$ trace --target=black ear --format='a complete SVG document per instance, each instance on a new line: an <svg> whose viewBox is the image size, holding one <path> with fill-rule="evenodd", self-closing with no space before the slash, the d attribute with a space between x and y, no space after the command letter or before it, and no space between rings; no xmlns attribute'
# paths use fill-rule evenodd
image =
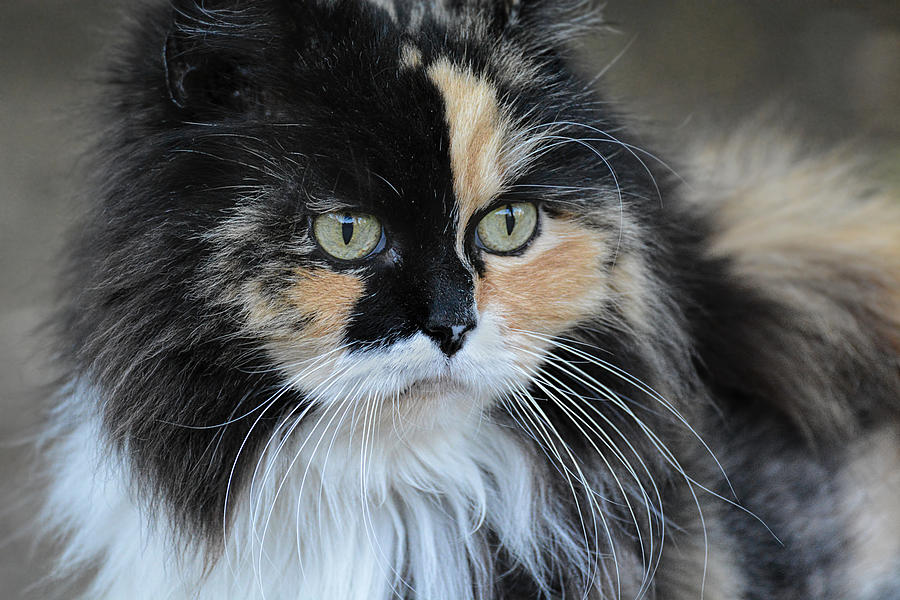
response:
<svg viewBox="0 0 900 600"><path fill-rule="evenodd" d="M266 24L262 18L254 19L252 12L223 9L212 10L206 6L199 6L193 2L180 2L173 9L171 24L162 49L162 58L168 95L171 102L179 109L203 112L213 111L220 112L245 111L259 101L257 74L265 67L266 46L257 34ZM268 35L270 42L273 36L271 30Z"/></svg>
<svg viewBox="0 0 900 600"><path fill-rule="evenodd" d="M170 100L180 109L219 109L238 111L245 109L249 99L247 94L250 90L249 69L242 65L238 57L218 54L211 49L199 47L175 32L168 35L163 48L163 56L167 89Z"/></svg>
<svg viewBox="0 0 900 600"><path fill-rule="evenodd" d="M602 11L605 4L602 0L455 0L458 6L470 9L474 8L489 17L492 28L499 33L512 28L526 31L530 34L549 36L544 39L554 43L565 42L575 36L592 32L603 22Z"/></svg>
<svg viewBox="0 0 900 600"><path fill-rule="evenodd" d="M523 0L494 0L490 3L493 7L494 21L500 29L516 25L519 19Z"/></svg>
<svg viewBox="0 0 900 600"><path fill-rule="evenodd" d="M200 68L198 62L189 58L186 51L182 49L183 45L177 37L175 32L170 32L165 40L162 57L165 70L166 84L170 100L179 108L186 108L193 94L188 90L192 87L187 76Z"/></svg>
<svg viewBox="0 0 900 600"><path fill-rule="evenodd" d="M509 26L515 25L519 19L522 4L524 0L450 0L449 5L452 9L462 12L474 10L488 16L491 27L498 31L502 30Z"/></svg>

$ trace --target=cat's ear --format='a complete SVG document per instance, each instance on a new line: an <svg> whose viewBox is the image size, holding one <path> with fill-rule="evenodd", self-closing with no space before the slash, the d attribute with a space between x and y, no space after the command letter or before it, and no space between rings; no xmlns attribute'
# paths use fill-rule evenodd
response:
<svg viewBox="0 0 900 600"><path fill-rule="evenodd" d="M240 91L229 89L234 87L234 76L228 72L234 70L226 60L206 54L199 50L177 30L169 31L164 44L162 56L169 100L179 109L196 108L207 105L226 107L234 107L235 94L240 95Z"/></svg>
<svg viewBox="0 0 900 600"><path fill-rule="evenodd" d="M527 2L529 0L450 0L450 6L456 10L463 11L474 10L488 16L488 20L492 28L498 31L502 30L517 23L519 19L523 2Z"/></svg>
<svg viewBox="0 0 900 600"><path fill-rule="evenodd" d="M515 29L542 37L551 36L548 40L551 44L563 42L572 37L595 31L602 22L601 12L603 7L601 0L460 0L464 2L472 2L489 15L491 23L494 29L501 32L505 30Z"/></svg>
<svg viewBox="0 0 900 600"><path fill-rule="evenodd" d="M246 111L259 100L257 74L264 64L265 42L256 35L264 23L252 19L248 11L240 11L225 5L233 3L224 1L200 3L189 1L173 2L170 26L161 51L168 100L179 109L202 112L214 111L221 113Z"/></svg>

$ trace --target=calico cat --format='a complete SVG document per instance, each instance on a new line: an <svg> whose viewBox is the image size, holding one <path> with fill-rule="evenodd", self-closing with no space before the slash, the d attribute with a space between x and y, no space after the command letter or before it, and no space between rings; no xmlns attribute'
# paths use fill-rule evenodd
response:
<svg viewBox="0 0 900 600"><path fill-rule="evenodd" d="M104 124L93 185L96 203L71 247L59 325L60 359L68 374L51 427L53 476L45 520L64 542L59 572L89 572L84 598L372 600L615 599L900 599L900 212L895 200L841 153L805 154L778 136L747 130L715 145L680 147L666 160L638 145L624 120L571 66L571 40L599 26L598 10L579 0L174 0L143 4L126 30L98 106Z"/></svg>

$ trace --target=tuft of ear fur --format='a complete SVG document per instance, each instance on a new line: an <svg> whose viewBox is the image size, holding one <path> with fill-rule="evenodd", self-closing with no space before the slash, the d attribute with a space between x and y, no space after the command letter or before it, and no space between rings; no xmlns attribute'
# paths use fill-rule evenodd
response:
<svg viewBox="0 0 900 600"><path fill-rule="evenodd" d="M707 250L712 258L726 262L737 286L756 296L767 306L760 316L746 321L745 315L722 316L721 321L743 330L744 346L725 350L750 366L734 376L747 388L758 388L756 401L771 404L790 415L798 426L813 438L851 432L860 425L900 413L900 311L900 193L876 182L859 156L845 149L824 154L803 152L797 142L767 128L750 128L726 140L706 145L690 168L691 187L682 194L714 224L715 231Z"/></svg>
<svg viewBox="0 0 900 600"><path fill-rule="evenodd" d="M604 23L603 12L605 4L597 0L522 0L519 21L522 29L536 28L548 35L552 43L559 46L570 45L575 39L595 34Z"/></svg>
<svg viewBox="0 0 900 600"><path fill-rule="evenodd" d="M487 23L490 31L495 35L501 36L508 33L525 35L538 44L534 51L541 51L549 47L559 47L568 45L576 38L596 32L603 22L602 13L603 4L595 0L445 0L447 8L456 12L479 16L481 20Z"/></svg>
<svg viewBox="0 0 900 600"><path fill-rule="evenodd" d="M526 0L452 0L450 7L456 10L474 10L488 16L493 27L498 31L517 24L520 18L523 3L529 2Z"/></svg>

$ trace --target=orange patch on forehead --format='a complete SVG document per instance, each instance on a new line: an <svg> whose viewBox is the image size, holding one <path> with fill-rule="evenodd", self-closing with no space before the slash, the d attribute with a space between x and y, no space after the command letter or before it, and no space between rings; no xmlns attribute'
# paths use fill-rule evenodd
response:
<svg viewBox="0 0 900 600"><path fill-rule="evenodd" d="M609 250L596 233L572 223L546 218L541 236L523 257L486 256L487 270L485 276L476 283L476 301L480 309L491 309L500 314L508 327L548 335L557 335L583 318L594 313L605 294L602 260Z"/></svg>
<svg viewBox="0 0 900 600"><path fill-rule="evenodd" d="M448 59L440 59L427 68L428 76L441 93L445 106L445 116L450 136L450 158L454 181L454 190L459 208L459 223L461 230L474 213L481 209L503 190L505 168L503 156L506 128L499 106L496 89L485 79L454 65Z"/></svg>

